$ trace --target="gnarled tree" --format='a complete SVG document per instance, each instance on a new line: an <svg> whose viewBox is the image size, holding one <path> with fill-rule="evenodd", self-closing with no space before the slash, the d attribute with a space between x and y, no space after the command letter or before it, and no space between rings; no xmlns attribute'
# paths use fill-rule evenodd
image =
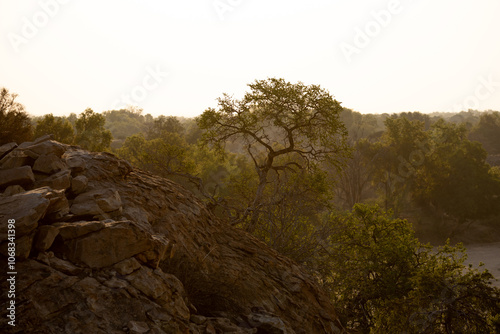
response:
<svg viewBox="0 0 500 334"><path fill-rule="evenodd" d="M204 142L212 145L222 153L229 142L238 144L241 149L247 153L254 165L259 181L252 201L240 218L240 222L247 220L246 229L252 233L257 226L261 208L266 205L264 197L266 187L271 181L271 174L275 180L284 172L311 168L320 163L328 161L338 166L349 151L346 141L347 132L339 117L342 107L328 92L317 85L306 86L302 83L293 84L281 79L272 78L265 80L258 80L248 85L250 89L240 101L225 94L218 99L218 109L208 108L197 120L200 128L204 130Z"/></svg>

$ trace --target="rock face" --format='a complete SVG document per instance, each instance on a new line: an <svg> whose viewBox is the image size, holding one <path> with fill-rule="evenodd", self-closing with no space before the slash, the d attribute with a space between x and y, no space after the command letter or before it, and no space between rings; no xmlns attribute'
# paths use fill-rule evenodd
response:
<svg viewBox="0 0 500 334"><path fill-rule="evenodd" d="M61 333L342 333L341 325L328 298L299 266L243 231L231 227L214 217L195 196L175 183L132 168L127 162L107 153L93 153L55 142L46 137L32 143L8 144L0 148L0 257L7 262L7 220L16 219L16 327L9 326L7 317L0 318L0 332ZM10 302L2 296L0 307L5 310ZM7 280L1 280L2 291L8 291Z"/></svg>

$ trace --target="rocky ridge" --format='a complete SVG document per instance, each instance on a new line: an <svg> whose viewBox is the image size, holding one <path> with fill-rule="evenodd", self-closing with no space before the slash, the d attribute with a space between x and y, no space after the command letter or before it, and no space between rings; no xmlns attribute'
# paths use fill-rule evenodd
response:
<svg viewBox="0 0 500 334"><path fill-rule="evenodd" d="M16 219L16 327L9 326L7 316L0 318L0 332L19 333L311 333L342 333L341 327L330 301L309 276L294 262L280 255L252 236L220 221L209 212L200 200L177 184L131 167L129 163L107 153L93 153L43 137L35 141L18 145L13 143L0 146L0 250L3 264L7 263L7 220ZM3 294L0 307L5 311L9 302ZM2 291L8 291L7 280L1 281Z"/></svg>

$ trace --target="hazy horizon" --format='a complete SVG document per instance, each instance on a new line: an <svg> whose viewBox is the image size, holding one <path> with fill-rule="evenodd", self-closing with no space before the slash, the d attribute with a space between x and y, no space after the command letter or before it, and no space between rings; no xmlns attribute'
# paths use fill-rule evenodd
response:
<svg viewBox="0 0 500 334"><path fill-rule="evenodd" d="M461 110L500 110L500 46L498 42L500 2L493 0L480 0L476 2L444 0L440 2L403 0L373 1L274 1L217 0L182 2L97 1L57 0L24 1L0 0L3 26L1 47L3 61L0 67L0 85L19 95L17 101L25 105L27 112L35 116L51 113L58 115L79 114L89 107L98 112L123 108L130 104L142 108L144 114L192 117L199 115L207 108L216 106L216 99L224 93L240 98L256 78L281 77L291 82L301 81L307 84L317 84L326 89L345 107L363 113L395 113L408 111L433 112L457 112Z"/></svg>

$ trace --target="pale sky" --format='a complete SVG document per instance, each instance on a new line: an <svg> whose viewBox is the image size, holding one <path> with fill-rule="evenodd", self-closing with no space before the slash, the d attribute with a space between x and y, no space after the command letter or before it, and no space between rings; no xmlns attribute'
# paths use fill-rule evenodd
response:
<svg viewBox="0 0 500 334"><path fill-rule="evenodd" d="M19 95L18 99L31 115L80 113L89 107L98 112L119 108L131 104L141 107L145 113L191 117L201 114L207 107L216 107L216 99L225 92L240 98L248 89L247 84L257 79L280 76L291 82L301 81L307 84L318 84L329 91L345 107L364 113L393 113L405 111L458 111L463 109L500 110L500 0L302 0L149 0L44 0L36 1L0 0L0 85Z"/></svg>

